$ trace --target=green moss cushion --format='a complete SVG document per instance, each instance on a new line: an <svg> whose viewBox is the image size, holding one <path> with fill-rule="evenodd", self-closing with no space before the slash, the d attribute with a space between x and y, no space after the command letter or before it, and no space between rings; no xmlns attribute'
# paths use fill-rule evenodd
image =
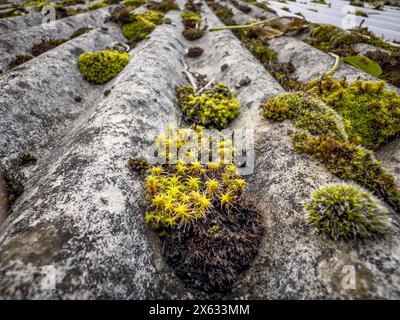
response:
<svg viewBox="0 0 400 320"><path fill-rule="evenodd" d="M142 40L156 28L156 24L146 19L139 17L138 16L137 21L122 26L122 31L124 36L130 41L134 43L138 43Z"/></svg>
<svg viewBox="0 0 400 320"><path fill-rule="evenodd" d="M335 239L360 237L363 238L370 237L374 234L383 232L389 225L386 209L380 208L375 200L366 192L355 186L337 184L339 185L329 185L315 191L310 201L305 204L308 214L308 221L321 231Z"/></svg>
<svg viewBox="0 0 400 320"><path fill-rule="evenodd" d="M101 84L109 81L115 77L128 63L130 58L129 54L113 50L106 50L93 53L85 53L80 56L78 62L79 67L82 74L85 79L89 81L97 84Z"/></svg>

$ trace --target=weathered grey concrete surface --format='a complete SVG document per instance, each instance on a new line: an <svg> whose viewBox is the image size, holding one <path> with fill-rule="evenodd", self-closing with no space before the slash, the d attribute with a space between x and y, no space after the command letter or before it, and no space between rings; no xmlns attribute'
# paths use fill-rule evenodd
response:
<svg viewBox="0 0 400 320"><path fill-rule="evenodd" d="M109 15L108 7L61 19L57 20L53 23L35 26L28 29L0 36L0 70L4 71L8 69L8 64L18 55L23 55L28 54L33 45L40 43L45 40L67 38L69 38L73 32L80 28L89 26L94 27L104 26L104 18Z"/></svg>
<svg viewBox="0 0 400 320"><path fill-rule="evenodd" d="M30 181L26 192L18 202L12 214L1 229L0 244L0 297L5 298L143 298L162 295L162 289L158 285L157 274L154 263L152 249L147 236L148 229L144 222L143 196L143 177L130 172L126 164L128 157L142 155L143 147L151 142L146 136L148 131L168 123L177 123L180 113L175 104L175 87L185 83L182 75L184 47L177 37L181 29L172 25L164 25L157 28L148 40L133 50L133 59L112 85L110 94L99 102L94 104L59 143L58 148L50 153ZM56 280L55 290L46 290L41 284L53 276ZM172 12L167 15L174 21L180 21L179 12Z"/></svg>
<svg viewBox="0 0 400 320"><path fill-rule="evenodd" d="M116 41L125 41L119 28L113 25L108 25L108 30L96 29L89 33L68 42L28 62L9 71L0 78L0 158L2 162L18 153L28 146L36 148L43 144L47 144L48 137L61 128L66 126L82 111L88 107L101 88L90 84L83 80L77 65L77 59L81 53L101 50L106 48ZM82 102L75 101L77 97L82 97Z"/></svg>

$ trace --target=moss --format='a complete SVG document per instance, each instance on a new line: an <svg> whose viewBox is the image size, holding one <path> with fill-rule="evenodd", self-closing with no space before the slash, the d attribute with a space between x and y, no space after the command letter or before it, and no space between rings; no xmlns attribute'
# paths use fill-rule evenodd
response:
<svg viewBox="0 0 400 320"><path fill-rule="evenodd" d="M61 0L63 1L59 2L60 5L65 7L67 6L71 6L79 4L85 4L85 0Z"/></svg>
<svg viewBox="0 0 400 320"><path fill-rule="evenodd" d="M80 56L78 62L79 67L82 74L85 79L89 81L97 84L101 84L109 81L117 75L128 63L130 59L129 54L116 51L112 50L106 50L93 53L85 53Z"/></svg>
<svg viewBox="0 0 400 320"><path fill-rule="evenodd" d="M263 116L268 119L275 121L282 121L288 119L293 121L296 127L307 130L314 135L328 135L344 141L348 141L348 138L344 124L340 116L333 110L317 99L302 93L293 93L289 94L283 94L278 96L262 105Z"/></svg>
<svg viewBox="0 0 400 320"><path fill-rule="evenodd" d="M380 208L377 203L368 192L365 192L355 186L338 184L336 185L329 185L315 191L312 197L304 206L308 212L308 221L320 231L334 239L347 238L368 238L378 233L382 233L388 228L389 224L387 212L384 208Z"/></svg>
<svg viewBox="0 0 400 320"><path fill-rule="evenodd" d="M251 7L245 4L240 3L236 0L231 0L230 2L239 10L246 14L248 14L252 11Z"/></svg>
<svg viewBox="0 0 400 320"><path fill-rule="evenodd" d="M68 39L49 39L51 40L46 40L38 44L36 44L30 49L30 53L34 56L38 56L68 41Z"/></svg>
<svg viewBox="0 0 400 320"><path fill-rule="evenodd" d="M231 289L241 273L248 269L257 254L263 233L261 218L261 211L250 197L244 196L229 215L222 211L217 207L210 209L206 217L193 224L188 225L184 230L180 229L166 234L163 238L163 252L167 262L173 269L179 278L188 286L200 290L214 293L227 292Z"/></svg>
<svg viewBox="0 0 400 320"><path fill-rule="evenodd" d="M123 25L122 28L123 35L131 42L135 44L141 41L147 37L156 27L156 24L143 18L139 16L137 16L134 22L127 24Z"/></svg>
<svg viewBox="0 0 400 320"><path fill-rule="evenodd" d="M89 5L88 9L91 11L93 10L97 10L98 9L107 7L109 5L105 2L103 1L101 2L100 2Z"/></svg>
<svg viewBox="0 0 400 320"><path fill-rule="evenodd" d="M267 12L271 13L276 14L276 11L271 8L266 4L268 3L263 2L259 2L256 0L245 0L245 2L249 3L262 9Z"/></svg>
<svg viewBox="0 0 400 320"><path fill-rule="evenodd" d="M135 9L149 2L147 1L149 0L127 0L123 1L123 4L130 9Z"/></svg>
<svg viewBox="0 0 400 320"><path fill-rule="evenodd" d="M202 55L204 51L202 48L198 47L190 47L188 50L187 56L193 58L198 57Z"/></svg>
<svg viewBox="0 0 400 320"><path fill-rule="evenodd" d="M217 17L221 19L225 24L229 25L233 25L235 23L227 23L227 21L231 21L231 20L233 17L234 16L232 10L225 6L221 4L210 0L206 0L207 5L211 8Z"/></svg>
<svg viewBox="0 0 400 320"><path fill-rule="evenodd" d="M200 2L195 3L193 0L188 0L185 4L184 9L185 7L185 11L187 11L198 14L200 17L201 13L201 8L203 4Z"/></svg>
<svg viewBox="0 0 400 320"><path fill-rule="evenodd" d="M372 152L352 143L341 141L327 135L319 136L312 136L305 131L295 132L293 139L293 144L296 151L301 154L306 154L318 160L332 173L345 181L352 180L372 191L377 196L383 199L396 210L400 211L400 193L397 189L394 178L382 168L380 162L374 160Z"/></svg>
<svg viewBox="0 0 400 320"><path fill-rule="evenodd" d="M149 169L150 168L150 164L148 162L145 158L132 158L128 160L128 166L132 169L136 171L143 172Z"/></svg>
<svg viewBox="0 0 400 320"><path fill-rule="evenodd" d="M400 88L400 52L387 53L380 50L375 51L367 52L365 56L379 64L382 70L382 74L381 74L380 78Z"/></svg>
<svg viewBox="0 0 400 320"><path fill-rule="evenodd" d="M195 28L193 28L185 27L185 28L182 33L182 34L186 39L190 41L194 41L199 39L204 35L206 28L199 29Z"/></svg>
<svg viewBox="0 0 400 320"><path fill-rule="evenodd" d="M364 7L364 1L358 0L351 0L350 3L351 7L352 6Z"/></svg>
<svg viewBox="0 0 400 320"><path fill-rule="evenodd" d="M323 51L328 52L332 51L342 56L356 55L353 46L358 43L364 43L395 52L399 52L399 48L391 45L375 35L366 28L358 27L352 29L350 33L344 31L337 27L330 25L317 25L310 31L311 40L307 41L307 42Z"/></svg>
<svg viewBox="0 0 400 320"><path fill-rule="evenodd" d="M188 27L193 28L197 25L201 24L202 22L201 16L196 13L189 11L185 11L181 13L182 23L183 21L184 26Z"/></svg>
<svg viewBox="0 0 400 320"><path fill-rule="evenodd" d="M121 5L121 6L114 7L110 13L110 15L105 18L105 23L109 22L113 22L118 24L118 25L122 26L125 24L131 23L131 22L135 21L135 15L130 12L126 6Z"/></svg>
<svg viewBox="0 0 400 320"><path fill-rule="evenodd" d="M35 155L29 152L24 152L20 154L18 161L19 166L23 166L32 164L36 163L38 159L37 158Z"/></svg>
<svg viewBox="0 0 400 320"><path fill-rule="evenodd" d="M267 64L271 61L276 61L277 56L274 50L273 50L265 45L259 40L253 40L249 42L248 42L246 46L253 54L256 58L258 60L263 64Z"/></svg>
<svg viewBox="0 0 400 320"><path fill-rule="evenodd" d="M24 6L27 7L33 7L33 6L37 7L37 11L41 11L44 6L49 4L51 2L47 1L34 0L32 1L25 2Z"/></svg>
<svg viewBox="0 0 400 320"><path fill-rule="evenodd" d="M33 58L31 55L18 55L10 62L8 68L11 69L30 60Z"/></svg>
<svg viewBox="0 0 400 320"><path fill-rule="evenodd" d="M364 11L360 10L356 10L355 13L355 15L364 17L368 17L368 14Z"/></svg>
<svg viewBox="0 0 400 320"><path fill-rule="evenodd" d="M6 9L6 10L0 12L0 19L12 18L13 17L20 16L24 14L27 14L28 12L27 10L20 6L19 5L11 4L11 7Z"/></svg>
<svg viewBox="0 0 400 320"><path fill-rule="evenodd" d="M311 87L308 92L319 97L323 101L337 111L349 124L348 132L350 140L360 144L367 148L375 150L397 137L400 133L400 96L393 91L384 89L385 82L369 82L358 80L350 84L343 81L337 81L330 77L328 77Z"/></svg>
<svg viewBox="0 0 400 320"><path fill-rule="evenodd" d="M80 36L89 32L94 29L88 27L84 27L80 28L76 30L71 34L70 39L72 39Z"/></svg>
<svg viewBox="0 0 400 320"><path fill-rule="evenodd" d="M259 40L257 35L253 29L237 29L233 30L234 34L245 44L248 49L264 66L277 80L286 90L297 90L301 85L293 75L295 69L291 63L279 63L276 58L276 53L265 44ZM236 25L236 23L232 20L233 14L231 10L225 6L208 0L207 3L217 16L227 25Z"/></svg>
<svg viewBox="0 0 400 320"><path fill-rule="evenodd" d="M178 105L188 120L195 123L203 126L207 128L214 128L221 129L226 127L229 123L231 121L239 115L240 109L240 104L231 91L223 84L218 84L210 89L205 90L200 94L197 95L193 87L188 86L177 89L178 98Z"/></svg>
<svg viewBox="0 0 400 320"><path fill-rule="evenodd" d="M72 16L80 14L84 12L85 12L85 10L81 8L67 8L67 12L68 16Z"/></svg>
<svg viewBox="0 0 400 320"><path fill-rule="evenodd" d="M234 206L245 190L246 184L238 175L232 161L225 161L221 158L212 163L201 164L193 155L187 155L191 152L186 152L185 158L181 155L190 141L190 132L184 129L178 130L169 127L167 133L156 137L155 142L165 153L167 166L151 166L146 181L146 188L150 204L145 220L155 228L174 228L202 218L206 215L213 205L223 206L227 211ZM224 140L219 146L218 154L225 153L228 148L232 150L232 141ZM177 162L173 162L174 156L169 156L172 147L176 148L179 155ZM202 148L206 144L200 144L205 141L200 139L198 147ZM202 128L197 128L201 138ZM139 163L140 158L133 164Z"/></svg>

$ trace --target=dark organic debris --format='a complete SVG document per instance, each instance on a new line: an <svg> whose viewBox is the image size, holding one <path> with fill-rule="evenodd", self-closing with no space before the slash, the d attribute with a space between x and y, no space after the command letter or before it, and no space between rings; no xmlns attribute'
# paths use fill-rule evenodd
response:
<svg viewBox="0 0 400 320"><path fill-rule="evenodd" d="M199 39L203 36L206 29L206 27L205 27L201 29L186 27L182 33L185 38L190 41L194 41Z"/></svg>
<svg viewBox="0 0 400 320"><path fill-rule="evenodd" d="M38 56L62 44L68 40L69 39L50 39L52 40L47 40L40 43L36 44L31 48L30 53L34 56Z"/></svg>
<svg viewBox="0 0 400 320"><path fill-rule="evenodd" d="M260 210L257 206L255 201L244 195L233 212L228 213L217 205L202 219L190 224L184 228L180 228L168 234L163 238L164 246L163 253L168 264L173 268L180 279L188 286L205 291L225 292L231 289L239 274L248 268L257 254L259 245L263 234Z"/></svg>
<svg viewBox="0 0 400 320"><path fill-rule="evenodd" d="M150 168L150 166L148 162L145 158L132 158L128 160L128 165L132 170L136 171L143 172Z"/></svg>
<svg viewBox="0 0 400 320"><path fill-rule="evenodd" d="M17 55L9 64L9 69L15 68L15 67L24 63L32 59L33 57L30 55Z"/></svg>

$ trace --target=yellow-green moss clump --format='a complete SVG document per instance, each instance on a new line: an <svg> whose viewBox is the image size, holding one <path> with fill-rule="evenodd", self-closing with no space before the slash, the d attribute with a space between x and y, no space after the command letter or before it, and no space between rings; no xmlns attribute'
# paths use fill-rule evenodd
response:
<svg viewBox="0 0 400 320"><path fill-rule="evenodd" d="M122 31L125 37L131 42L135 44L141 41L145 38L155 29L157 25L162 23L164 16L162 12L153 11L149 10L142 14L138 15L134 15L132 18L132 22L122 26Z"/></svg>
<svg viewBox="0 0 400 320"><path fill-rule="evenodd" d="M207 128L214 128L221 129L226 127L229 123L240 114L240 102L236 99L234 94L230 91L226 85L222 84L218 84L213 87L205 90L199 94L196 94L195 90L192 86L187 86L177 89L178 98L178 105L188 120L195 123L203 126Z"/></svg>
<svg viewBox="0 0 400 320"><path fill-rule="evenodd" d="M377 201L372 198L370 194L355 186L337 184L339 185L329 185L315 191L312 197L304 206L308 212L308 221L320 231L335 239L346 238L367 238L386 230L389 225L387 211L383 208L379 207Z"/></svg>
<svg viewBox="0 0 400 320"><path fill-rule="evenodd" d="M400 96L393 91L384 89L385 82L367 82L359 80L349 84L344 81L337 81L329 76L311 87L308 92L315 95L338 112L349 124L348 131L350 140L367 148L375 150L386 144L391 140L399 136L400 132Z"/></svg>
<svg viewBox="0 0 400 320"><path fill-rule="evenodd" d="M371 190L374 194L383 199L396 210L400 210L400 193L397 188L394 177L386 172L381 166L381 163L374 159L372 152L352 143L341 141L325 135L321 136L313 136L305 131L299 131L294 134L293 139L294 149L301 154L306 154L318 160L331 172L335 175L344 180L352 180Z"/></svg>
<svg viewBox="0 0 400 320"><path fill-rule="evenodd" d="M232 141L226 138L203 134L202 128L196 126L195 129L178 129L169 125L165 134L156 137L155 143L161 153L165 158L165 164L158 166L152 166L148 169L145 186L147 195L148 209L145 215L145 220L154 230L158 232L163 243L163 254L167 263L186 285L204 291L225 292L231 288L240 273L247 269L256 255L263 232L261 220L261 212L254 201L245 193L246 183L238 174L234 161L224 156L229 152L233 154ZM209 162L199 163L196 152L186 150L189 145L200 152L211 154L210 141L215 141L219 158ZM147 165L143 158L129 160L129 166L142 173ZM199 139L193 139L195 135Z"/></svg>
<svg viewBox="0 0 400 320"><path fill-rule="evenodd" d="M165 135L156 136L156 144L164 150L167 163L171 163L168 167L154 166L150 168L150 173L146 179L146 190L151 203L149 210L146 214L146 222L156 228L165 227L175 227L204 217L215 203L227 210L231 208L242 194L246 186L245 181L238 176L235 165L231 161L223 160L228 150L234 152L231 140L220 141L218 153L221 157L218 161L205 164L198 163L194 153L188 151L173 164L174 156L169 153L174 147L179 150L190 142L190 130L169 128ZM141 160L130 160L130 167L134 162L135 166ZM202 138L200 126L197 130L200 141Z"/></svg>
<svg viewBox="0 0 400 320"><path fill-rule="evenodd" d="M288 119L292 120L298 128L305 129L315 135L328 135L347 142L348 137L346 131L345 126L340 116L333 110L317 99L303 93L293 93L291 94L283 94L278 96L274 99L270 100L261 106L265 118L275 121L282 121Z"/></svg>
<svg viewBox="0 0 400 320"><path fill-rule="evenodd" d="M101 84L107 82L115 77L128 63L130 59L129 54L113 50L106 50L97 52L93 53L85 53L80 56L78 62L79 67L82 74L85 79L89 81L97 84Z"/></svg>

